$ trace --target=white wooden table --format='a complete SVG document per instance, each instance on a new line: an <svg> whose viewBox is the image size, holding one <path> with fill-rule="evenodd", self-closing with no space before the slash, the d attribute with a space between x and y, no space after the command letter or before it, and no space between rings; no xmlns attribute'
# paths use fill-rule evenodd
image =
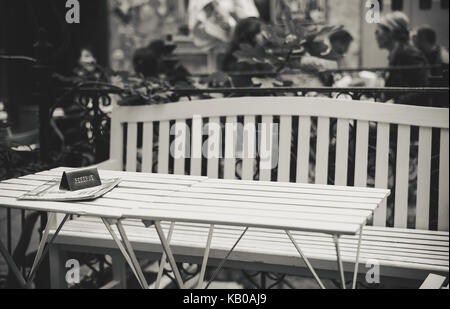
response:
<svg viewBox="0 0 450 309"><path fill-rule="evenodd" d="M326 233L334 237L338 266L343 286L345 288L344 272L339 247L339 236L344 235L359 235L353 283L355 288L363 228L375 209L389 196L389 190L287 183L222 180L214 180L203 177L105 171L99 171L101 178L121 177L122 181L119 186L104 196L93 201L65 203L59 202L17 201L16 197L60 175L69 168L61 168L0 182L0 207L49 212L49 219L32 268L27 279L23 278L8 253L0 242L0 248L11 269L21 283L25 286L32 282L36 271L48 250L47 242L52 243L68 218L72 215L96 217L102 220L143 289L149 287L121 222L124 219L139 219L148 227L154 225L164 251L161 266L162 270L167 257L173 270L179 287L183 289L184 285L169 244L176 222L200 223L210 226L209 233L202 262L198 287L202 287L215 225L246 227L212 277L213 279L249 228L263 228L284 231L293 244L320 286L324 288L323 284L301 249L301 245L292 236L291 231ZM65 214L53 236L48 240L50 224L57 214ZM167 236L161 227L161 221L173 222Z"/></svg>
<svg viewBox="0 0 450 309"><path fill-rule="evenodd" d="M170 248L170 237L177 222L199 223L209 225L210 227L199 278L198 289L202 287L215 225L238 226L246 228L212 276L213 279L249 228L263 228L284 231L295 247L321 288L325 287L301 249L301 245L292 236L291 231L297 231L325 233L333 236L336 250L337 262L343 288L345 288L344 271L339 246L339 236L344 235L359 235L353 282L355 289L363 228L375 210L389 195L389 190L347 187L268 182L221 180L208 179L194 184L186 189L161 198L155 198L152 202L123 212L123 218L142 220L147 227L154 225L164 250L162 265L167 257L179 287L185 287ZM172 222L167 238L161 226L161 221Z"/></svg>
<svg viewBox="0 0 450 309"><path fill-rule="evenodd" d="M38 249L32 268L26 278L23 277L4 245L0 242L0 252L4 257L10 269L22 287L30 287L34 279L37 270L48 251L49 246L55 239L70 216L85 216L98 218L102 220L134 274L143 288L148 288L143 282L143 274L120 221L123 211L145 206L154 197L160 197L168 195L179 190L183 190L193 184L205 178L201 177L194 177L154 174L99 171L101 179L119 177L123 180L115 189L102 197L93 201L69 202L25 201L17 200L18 197L38 186L57 177L61 177L64 171L73 170L69 168L59 168L53 170L26 176L16 179L12 179L0 182L0 207L24 210L45 212L49 213L48 221L41 240ZM55 228L55 221L58 221L56 231L49 240L49 231ZM57 215L63 214L63 220L57 220ZM115 226L121 238L116 234Z"/></svg>

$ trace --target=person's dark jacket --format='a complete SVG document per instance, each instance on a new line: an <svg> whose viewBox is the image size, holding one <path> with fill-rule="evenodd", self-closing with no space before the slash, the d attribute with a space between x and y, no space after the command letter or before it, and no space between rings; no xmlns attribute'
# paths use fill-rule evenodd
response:
<svg viewBox="0 0 450 309"><path fill-rule="evenodd" d="M425 66L429 65L422 52L416 48L408 44L401 44L391 53L390 57L389 66L392 70L387 75L385 87L405 87L410 88L425 87L429 86L429 74ZM428 106L428 100L425 96L412 93L405 93L407 94L396 95L392 95L387 99L394 99L395 102L399 104ZM399 67L415 67L408 69L395 69Z"/></svg>

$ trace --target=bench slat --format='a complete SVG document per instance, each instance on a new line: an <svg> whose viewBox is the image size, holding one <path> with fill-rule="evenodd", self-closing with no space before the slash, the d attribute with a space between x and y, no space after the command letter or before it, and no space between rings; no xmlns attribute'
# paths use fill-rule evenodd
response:
<svg viewBox="0 0 450 309"><path fill-rule="evenodd" d="M274 154L275 150L274 143L274 125L272 116L263 116L261 123L261 130L259 139L259 154L260 158L259 173L260 173L259 178L260 181L271 181L271 173L274 161ZM279 157L276 154L275 157Z"/></svg>
<svg viewBox="0 0 450 309"><path fill-rule="evenodd" d="M309 183L309 169L310 147L311 123L311 117L301 116L299 118L298 148L297 155L297 183Z"/></svg>
<svg viewBox="0 0 450 309"><path fill-rule="evenodd" d="M267 220L267 217L257 216L253 214L250 216L242 216L212 213L194 213L191 211L171 211L169 216L167 210L167 204L159 205L161 210L155 210L137 209L131 210L129 214L124 209L124 217L134 219L141 219L159 221L165 221L188 222L237 226L259 227L272 229L293 230L300 230L329 233L341 234L343 235L348 234L352 235L357 233L362 222L359 224L318 222L310 220L305 220L286 218L281 219L277 218L271 218L271 220ZM156 207L156 204L151 205Z"/></svg>
<svg viewBox="0 0 450 309"><path fill-rule="evenodd" d="M367 250L373 247L375 251L378 250L397 251L407 253L423 254L425 252L429 255L442 257L448 261L448 235L439 241L435 238L425 239L410 237L405 233L400 236L394 236L397 234L396 229L391 228L386 232L380 236L379 232L373 231L367 226L362 239ZM281 231L257 228L253 228L248 231L247 237L251 239L254 237L267 240L276 243L286 239L286 235ZM292 233L300 243L319 244L329 245L331 239L330 235L317 233L299 232ZM82 230L86 227L90 229L96 229L103 231L104 228L98 219L87 217L76 218L78 222L70 227L71 230ZM189 233L191 231L198 233L207 233L208 225L189 223L176 223L177 231ZM243 227L223 226L218 225L217 228L218 235L222 237L230 237L236 239L243 231ZM340 243L343 247L351 247L356 248L357 242L357 238L353 236L342 236ZM143 228L143 223L139 220L123 220L124 224L130 228L139 229ZM170 222L162 222L162 227L170 228Z"/></svg>
<svg viewBox="0 0 450 309"><path fill-rule="evenodd" d="M290 182L290 173L291 151L292 125L292 116L281 116L280 119L279 145L278 150L278 171L277 182Z"/></svg>
<svg viewBox="0 0 450 309"><path fill-rule="evenodd" d="M439 184L439 198L438 221L438 230L449 231L449 190L448 186L449 176L449 129L442 129L441 132L440 155Z"/></svg>
<svg viewBox="0 0 450 309"><path fill-rule="evenodd" d="M316 153L316 157L315 182L317 184L322 184L326 185L328 182L328 162L329 148L330 122L330 118L323 117L319 117L317 127L317 140Z"/></svg>
<svg viewBox="0 0 450 309"><path fill-rule="evenodd" d="M377 146L375 168L375 188L383 188L387 189L388 185L389 165L389 124L385 123L378 123L377 128ZM374 225L379 226L386 226L387 218L387 199L382 202L380 206L375 212L373 221Z"/></svg>
<svg viewBox="0 0 450 309"><path fill-rule="evenodd" d="M416 225L416 229L429 229L429 213L430 191L431 169L432 134L432 129L421 127L419 130L419 142L418 157L417 180Z"/></svg>
<svg viewBox="0 0 450 309"><path fill-rule="evenodd" d="M389 124L385 123L378 123L377 128L377 146L375 168L375 188L383 188L387 189L388 185L389 163ZM386 226L387 218L387 199L380 203L381 204L375 212L373 221L374 225L379 226Z"/></svg>
<svg viewBox="0 0 450 309"><path fill-rule="evenodd" d="M159 125L160 125L159 129L158 152L158 173L163 173L167 174L169 170L169 158L170 136L170 121L161 121Z"/></svg>
<svg viewBox="0 0 450 309"><path fill-rule="evenodd" d="M357 124L356 147L355 158L355 173L354 177L355 181L355 186L360 187L367 187L367 179L368 153L369 131L369 122L365 121L358 121Z"/></svg>
<svg viewBox="0 0 450 309"><path fill-rule="evenodd" d="M236 177L235 167L236 159L235 161L236 155L237 135L237 131L235 130L237 123L237 117L226 117L225 134L225 148L224 171L224 178L229 179L235 179Z"/></svg>
<svg viewBox="0 0 450 309"><path fill-rule="evenodd" d="M349 127L350 121L346 119L337 119L336 154L336 162L337 162L335 170L335 185L346 186L347 184L348 163L349 145Z"/></svg>
<svg viewBox="0 0 450 309"><path fill-rule="evenodd" d="M255 116L245 116L244 119L244 124L242 148L243 149L242 154L243 155L242 160L242 179L247 180L254 180L254 164L256 156L256 135Z"/></svg>
<svg viewBox="0 0 450 309"><path fill-rule="evenodd" d="M133 123L129 122L127 126L127 142L126 163L126 171L131 172L136 172L137 168L137 123Z"/></svg>
<svg viewBox="0 0 450 309"><path fill-rule="evenodd" d="M150 173L152 172L153 162L153 123L151 122L147 122L143 124L143 139L142 162L142 172L146 173Z"/></svg>
<svg viewBox="0 0 450 309"><path fill-rule="evenodd" d="M192 143L192 148L190 174L196 176L202 176L202 143L203 143L202 139L203 135L202 126L203 121L201 117L194 117L192 120L192 137L191 135Z"/></svg>
<svg viewBox="0 0 450 309"><path fill-rule="evenodd" d="M187 129L185 120L178 120L175 125L174 130L176 132L172 132L175 136L173 144L173 149L170 150L174 158L174 174L179 175L185 175L185 162L186 154L187 148L186 150Z"/></svg>
<svg viewBox="0 0 450 309"><path fill-rule="evenodd" d="M221 145L221 133L220 118L216 117L209 118L208 129L208 143L207 145L208 149L207 153L208 157L207 162L207 176L211 178L218 178L219 174L219 157L221 157L221 151L220 153Z"/></svg>
<svg viewBox="0 0 450 309"><path fill-rule="evenodd" d="M408 211L408 198L409 176L410 140L411 127L399 124L398 129L397 146L396 165L395 198L394 221L394 227L405 228L407 227Z"/></svg>
<svg viewBox="0 0 450 309"><path fill-rule="evenodd" d="M396 251L395 247L388 248L363 241L363 258L373 258L374 255L387 261L400 262L398 261L420 264L439 265L444 267L448 265L448 260L446 254L429 256L425 250L418 250L410 252L402 251ZM241 250L246 249L249 253L259 249L265 249L267 252L292 255L295 254L295 250L289 241L281 231L274 231L250 229L236 249ZM178 223L175 228L172 240L172 244L183 244L195 247L202 247L202 242L206 239L207 233L207 227L206 225L201 228L185 226L181 223ZM331 237L324 237L320 240L314 239L308 242L308 235L302 236L303 233L298 233L294 236L308 254L323 254L328 255L328 258L335 258L334 246ZM218 226L213 242L213 247L229 248L233 243L242 231L242 229L237 229L231 233L228 227ZM142 242L149 241L156 241L156 234L152 228L145 231L143 227L133 227L126 225L127 230L130 234L130 238L140 238ZM353 237L346 239L347 242L342 241L342 250L344 255L351 261L355 254L357 238ZM84 230L93 229L88 225L83 225ZM168 224L164 224L165 228L168 229ZM389 244L389 239L384 242ZM267 239L273 239L269 243Z"/></svg>

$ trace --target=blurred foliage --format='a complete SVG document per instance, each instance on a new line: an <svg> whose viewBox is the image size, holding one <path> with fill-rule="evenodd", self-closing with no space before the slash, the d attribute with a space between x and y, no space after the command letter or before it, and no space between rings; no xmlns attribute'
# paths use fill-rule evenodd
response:
<svg viewBox="0 0 450 309"><path fill-rule="evenodd" d="M334 32L341 29L341 26L331 26L304 24L302 20L296 19L284 18L282 25L263 25L262 33L267 43L263 46L253 46L246 44L242 44L239 50L234 53L239 62L245 62L253 64L269 64L277 73L286 68L294 69L300 67L301 58L306 55L320 58L326 55L329 48L325 39Z"/></svg>

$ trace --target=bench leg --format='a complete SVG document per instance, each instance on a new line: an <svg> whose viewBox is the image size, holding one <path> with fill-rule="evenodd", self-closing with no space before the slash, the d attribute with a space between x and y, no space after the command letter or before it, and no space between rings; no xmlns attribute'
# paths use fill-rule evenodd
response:
<svg viewBox="0 0 450 309"><path fill-rule="evenodd" d="M310 271L313 275L319 285L321 289L325 289L325 287L307 258L306 255L304 255L299 246L290 232L290 231L287 230L285 231L288 236L293 244L304 261L306 265Z"/></svg>
<svg viewBox="0 0 450 309"><path fill-rule="evenodd" d="M333 238L336 250L337 259L338 269L339 270L342 287L344 289L346 289L345 275L344 272L343 265L340 252L339 241L339 235L334 235Z"/></svg>
<svg viewBox="0 0 450 309"><path fill-rule="evenodd" d="M50 274L50 284L52 289L63 289L67 288L67 284L65 278L65 270L66 272L65 266L66 256L64 252L60 248L58 245L51 244L49 247Z"/></svg>
<svg viewBox="0 0 450 309"><path fill-rule="evenodd" d="M9 271L11 271L22 288L27 288L29 287L27 283L23 277L21 273L10 254L9 253L1 241L0 242L0 253L4 258L9 268Z"/></svg>
<svg viewBox="0 0 450 309"><path fill-rule="evenodd" d="M112 265L113 281L118 282L118 285L115 286L116 289L126 289L127 287L127 279L126 266L126 262L124 258L121 254L113 254L111 255L112 261Z"/></svg>

